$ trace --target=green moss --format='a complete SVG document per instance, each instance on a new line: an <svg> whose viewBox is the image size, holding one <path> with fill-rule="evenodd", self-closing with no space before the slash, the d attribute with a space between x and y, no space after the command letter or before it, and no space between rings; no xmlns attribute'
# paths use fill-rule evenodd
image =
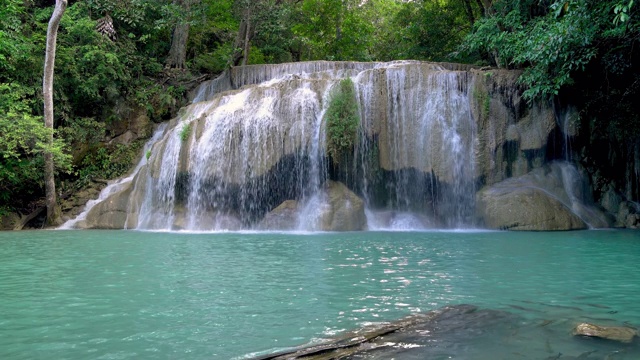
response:
<svg viewBox="0 0 640 360"><path fill-rule="evenodd" d="M484 89L480 89L476 88L473 94L474 98L476 102L480 107L480 115L483 120L487 119L489 115L490 107L490 98L488 94Z"/></svg>
<svg viewBox="0 0 640 360"><path fill-rule="evenodd" d="M332 92L328 108L325 115L327 136L326 139L327 152L331 157L335 163L339 163L341 158L353 150L357 137L357 131L360 121L355 93L355 88L351 79L343 79Z"/></svg>
<svg viewBox="0 0 640 360"><path fill-rule="evenodd" d="M191 132L191 123L187 124L185 124L182 128L179 134L180 138L182 142L186 142L188 139Z"/></svg>

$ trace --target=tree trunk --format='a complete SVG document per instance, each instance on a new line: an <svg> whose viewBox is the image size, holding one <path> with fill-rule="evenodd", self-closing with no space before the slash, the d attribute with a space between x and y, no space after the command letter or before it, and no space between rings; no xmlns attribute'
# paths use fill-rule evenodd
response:
<svg viewBox="0 0 640 360"><path fill-rule="evenodd" d="M177 24L174 29L172 36L171 47L165 65L166 68L184 69L186 66L186 60L187 46L190 28L188 20L191 5L195 0L175 0L174 4L182 6L185 11L187 18Z"/></svg>
<svg viewBox="0 0 640 360"><path fill-rule="evenodd" d="M486 15L485 8L482 1L480 0L476 0L476 2L480 10L482 18L483 17Z"/></svg>
<svg viewBox="0 0 640 360"><path fill-rule="evenodd" d="M56 48L57 34L60 21L67 6L67 0L56 0L55 8L48 25L46 44L43 84L44 110L44 117L45 127L50 129L49 140L49 145L53 145L53 126L54 122L53 103L53 80ZM47 222L48 225L58 225L61 223L60 212L56 199L54 169L54 160L53 155L48 149L44 153L44 159L45 167L44 171L46 196Z"/></svg>
<svg viewBox="0 0 640 360"><path fill-rule="evenodd" d="M473 12L473 11L470 0L463 0L463 2L468 19L470 23L471 28L473 28L475 20L475 18Z"/></svg>
<svg viewBox="0 0 640 360"><path fill-rule="evenodd" d="M251 4L247 4L243 12L243 16L239 28L238 33L234 42L232 57L229 63L230 66L247 65L250 47L250 43L252 38L252 19Z"/></svg>
<svg viewBox="0 0 640 360"><path fill-rule="evenodd" d="M244 40L244 47L243 54L242 65L245 66L248 64L248 60L250 49L250 42L251 24L250 20L248 20L246 26L246 28ZM246 18L250 19L251 14L249 8L249 14Z"/></svg>
<svg viewBox="0 0 640 360"><path fill-rule="evenodd" d="M483 7L484 11L484 14L488 16L494 14L493 7L493 0L481 0L482 2Z"/></svg>

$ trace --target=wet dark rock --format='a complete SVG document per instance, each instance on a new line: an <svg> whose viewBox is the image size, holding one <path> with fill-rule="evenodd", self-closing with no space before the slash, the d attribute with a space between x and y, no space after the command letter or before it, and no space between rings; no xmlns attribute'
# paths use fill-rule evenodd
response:
<svg viewBox="0 0 640 360"><path fill-rule="evenodd" d="M451 354L461 353L461 345L455 340L461 338L471 338L483 335L486 330L497 326L510 330L509 324L515 323L519 317L507 312L484 309L480 309L472 305L457 305L444 307L424 314L415 314L395 322L350 332L328 343L303 347L288 351L257 357L252 360L337 359L389 359L393 358L418 359L443 358ZM434 342L439 345L433 347Z"/></svg>

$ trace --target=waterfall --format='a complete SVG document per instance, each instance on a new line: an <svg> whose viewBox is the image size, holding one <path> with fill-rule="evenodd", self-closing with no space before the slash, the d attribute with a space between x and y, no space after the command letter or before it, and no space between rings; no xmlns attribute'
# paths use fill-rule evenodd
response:
<svg viewBox="0 0 640 360"><path fill-rule="evenodd" d="M151 230L176 230L211 231L271 228L260 223L276 208L285 203L294 224L287 229L312 231L324 229L328 212L341 211L340 218L363 202L369 229L420 229L436 227L454 228L472 226L475 191L476 124L472 114L469 95L474 76L470 72L449 70L453 65L406 61L387 63L321 62L239 67L226 72L217 79L203 83L192 95L192 104L182 109L161 137L152 146L150 159L138 168L127 201L129 207L124 227ZM345 78L353 79L361 122L358 137L352 155L343 163L334 162L325 151L325 114L334 88ZM338 195L327 191L350 192Z"/></svg>
<svg viewBox="0 0 640 360"><path fill-rule="evenodd" d="M386 210L393 209L398 212L391 214L392 220L382 223L370 212L370 227L410 228L435 226L458 227L471 225L474 203L474 154L476 127L470 108L469 95L470 82L466 73L447 71L436 65L427 68L403 65L396 65L385 69L386 99L381 99L372 92L376 87L377 78L366 73L361 75L358 84L363 126L370 128L377 122L381 111L385 111L387 119L379 137L377 145L380 158L373 162L362 159L364 195L369 209L380 207ZM369 157L376 152L363 142L359 151L360 156ZM381 205L380 192L385 192L389 195ZM422 220L407 213L427 214ZM383 109L370 104L384 102ZM385 171L380 179L380 167Z"/></svg>

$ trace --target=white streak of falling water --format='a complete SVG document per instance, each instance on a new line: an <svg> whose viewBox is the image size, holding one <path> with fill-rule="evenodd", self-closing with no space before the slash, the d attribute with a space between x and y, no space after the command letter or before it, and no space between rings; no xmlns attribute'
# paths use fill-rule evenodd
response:
<svg viewBox="0 0 640 360"><path fill-rule="evenodd" d="M449 208L449 212L444 214L448 218L447 225L457 227L472 226L471 221L475 204L475 162L474 151L476 139L476 124L471 113L469 95L469 89L470 85L464 74L453 72L444 72L430 78L433 82L431 87L438 95L434 97L433 103L429 105L432 116L437 116L443 129L443 138L441 152L449 155L448 164L451 173L449 177L453 187L449 193L445 193L444 208Z"/></svg>
<svg viewBox="0 0 640 360"><path fill-rule="evenodd" d="M405 211L426 206L420 203L412 189L420 186L425 192L434 190L433 185L415 184L414 179L408 175L408 170L412 169L426 175L433 172L439 181L448 184L440 195L431 192L431 198L438 196L437 210L448 228L470 225L470 214L474 205L474 165L475 123L471 114L468 93L469 84L463 73L444 71L436 66L429 69L399 64L386 69L386 87L387 99L376 99L377 94L372 93L374 76L368 72L361 74L357 83L362 120L365 128L375 121L371 119L380 115L370 106L378 101L386 101L386 136L379 139L381 147L386 146L389 152L389 166L396 171L393 183L388 184L394 195L388 210ZM367 162L363 161L365 199L370 215L372 211L368 196L369 176L376 170L367 168ZM370 228L375 228L376 220L370 217ZM360 149L365 153L373 149Z"/></svg>
<svg viewBox="0 0 640 360"><path fill-rule="evenodd" d="M246 221L246 217L261 211L260 207L267 203L271 192L282 192L284 187L299 187L301 193L317 187L320 170L316 160L312 161L310 176L305 173L304 159L308 154L313 159L319 158L320 102L318 96L309 83L287 77L245 89L239 93L224 95L220 105L206 117L202 135L190 149L190 192L188 197L186 226L187 230L223 230L229 228L224 219L234 218L238 221ZM284 156L293 156L294 168L290 170L296 172L297 184L283 184L266 177ZM303 183L302 178L311 177L311 182Z"/></svg>
<svg viewBox="0 0 640 360"><path fill-rule="evenodd" d="M180 133L185 126L189 123L184 121L180 124L172 129L165 135L166 141L162 152L156 156L161 156L161 162L159 175L156 180L151 173L147 170L147 182L146 193L143 201L140 207L138 221L136 228L140 229L171 230L174 217L175 193L175 186L177 177L178 163L182 141L180 137Z"/></svg>
<svg viewBox="0 0 640 360"><path fill-rule="evenodd" d="M192 101L194 103L213 99L219 93L249 85L253 85L291 76L301 77L306 79L322 77L326 79L328 77L335 78L349 76L365 70L389 66L391 64L417 64L417 61L404 60L386 63L368 62L353 62L345 61L339 62L317 61L301 62L280 64L252 65L232 68L232 70L223 72L219 77L204 82L194 91Z"/></svg>
<svg viewBox="0 0 640 360"><path fill-rule="evenodd" d="M608 227L606 217L598 210L589 205L593 203L590 195L590 191L583 177L579 172L577 168L574 164L567 162L557 162L550 165L559 167L562 178L562 183L569 202L561 201L590 228Z"/></svg>
<svg viewBox="0 0 640 360"><path fill-rule="evenodd" d="M116 180L103 189L100 193L97 199L89 200L80 214L75 218L67 221L58 228L61 229L73 229L78 222L85 220L87 215L92 208L106 199L111 195L116 193L123 189L125 185L131 182L142 166L147 165L147 159L146 154L156 142L160 139L168 124L165 123L158 126L151 138L144 145L141 158L132 172L125 177Z"/></svg>
<svg viewBox="0 0 640 360"><path fill-rule="evenodd" d="M320 189L321 185L322 177L326 171L324 159L326 136L325 128L323 125L323 119L326 112L331 90L339 82L333 82L333 84L327 87L323 95L322 107L319 106L320 111L316 114L314 122L309 130L312 135L311 141L308 146L308 152L311 163L310 164L309 184L304 191L298 216L297 231L316 231L321 229L321 219L322 215L327 209L328 205L325 193Z"/></svg>
<svg viewBox="0 0 640 360"><path fill-rule="evenodd" d="M207 209L211 207L216 208L220 206L222 199L216 199L216 193L224 191L221 184L217 184L218 188L212 194L204 191L205 183L208 179L215 178L219 179L234 178L235 170L242 169L240 164L233 162L238 160L235 155L235 151L232 147L239 134L233 132L235 127L242 123L249 108L254 109L246 102L252 90L248 89L238 93L230 94L222 97L219 104L206 118L203 133L190 148L190 165L191 175L189 180L190 190L187 202L187 230L213 230L218 229L219 225L215 216L208 221L204 221L207 214Z"/></svg>

